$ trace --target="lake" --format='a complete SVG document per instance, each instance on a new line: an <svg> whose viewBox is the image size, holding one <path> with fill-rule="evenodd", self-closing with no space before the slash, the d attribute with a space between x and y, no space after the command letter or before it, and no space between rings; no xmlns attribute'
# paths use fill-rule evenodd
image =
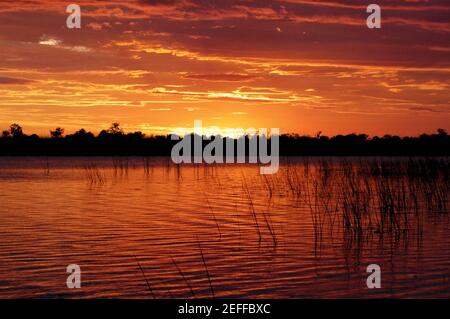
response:
<svg viewBox="0 0 450 319"><path fill-rule="evenodd" d="M327 158L283 158L279 172L274 175L259 175L259 165L173 165L168 158L87 158L0 157L0 298L211 298L366 298L393 297L404 298L425 297L450 298L449 159ZM77 263L81 269L81 289L67 289L66 266ZM366 267L377 263L381 268L381 289L368 289Z"/></svg>

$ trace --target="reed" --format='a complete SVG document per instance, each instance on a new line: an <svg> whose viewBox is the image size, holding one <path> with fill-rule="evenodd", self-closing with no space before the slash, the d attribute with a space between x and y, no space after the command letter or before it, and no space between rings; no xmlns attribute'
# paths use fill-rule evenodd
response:
<svg viewBox="0 0 450 319"><path fill-rule="evenodd" d="M267 228L268 229L272 239L274 247L275 245L275 248L278 244L277 235L274 228L272 220L269 214L267 214L264 210L262 214Z"/></svg>
<svg viewBox="0 0 450 319"><path fill-rule="evenodd" d="M86 178L90 183L91 184L97 184L102 185L106 182L106 178L104 175L97 166L93 163L89 163L85 165L84 164L84 169Z"/></svg>
<svg viewBox="0 0 450 319"><path fill-rule="evenodd" d="M213 298L215 298L215 293L213 287L212 281L208 268L203 252L200 242L197 237L198 249L199 247L199 249L202 261L208 280L211 293Z"/></svg>
<svg viewBox="0 0 450 319"><path fill-rule="evenodd" d="M172 261L172 262L176 268L179 274L182 278L185 283L189 289L193 297L195 298L195 293L191 285L178 265L175 260L172 256L170 256Z"/></svg>
<svg viewBox="0 0 450 319"><path fill-rule="evenodd" d="M122 175L128 175L129 165L129 159L127 158L113 158L113 161L112 159L114 174L115 176L119 174Z"/></svg>
<svg viewBox="0 0 450 319"><path fill-rule="evenodd" d="M223 239L222 238L222 234L220 226L215 213L211 205L207 195L206 196L206 192L203 192L204 197L208 207L212 215L218 231L219 236L219 240Z"/></svg>
<svg viewBox="0 0 450 319"><path fill-rule="evenodd" d="M258 242L260 243L262 239L262 236L260 227L258 219L250 193L246 180L245 176L243 174L242 177L242 187L245 194L246 194L250 209L250 211L252 215L254 223L258 236Z"/></svg>
<svg viewBox="0 0 450 319"><path fill-rule="evenodd" d="M265 184L268 192L268 197L271 199L273 195L273 181L268 179L267 175L262 175L264 179Z"/></svg>
<svg viewBox="0 0 450 319"><path fill-rule="evenodd" d="M302 192L302 178L298 168L299 168L298 165L294 165L289 162L287 162L286 167L284 174L287 184L292 195L298 198L301 196ZM309 170L308 173L309 175Z"/></svg>
<svg viewBox="0 0 450 319"><path fill-rule="evenodd" d="M45 162L44 173L45 176L49 176L50 174L50 165L48 157L47 157Z"/></svg>
<svg viewBox="0 0 450 319"><path fill-rule="evenodd" d="M148 279L147 278L145 273L136 255L135 258L135 259L141 272L146 283L147 287L151 294L153 299L155 299L155 295Z"/></svg>
<svg viewBox="0 0 450 319"><path fill-rule="evenodd" d="M382 238L386 233L397 239L413 231L415 235L421 236L425 214L448 214L449 194L449 161L445 159L438 160L432 159L389 160L371 159L355 161L343 160L339 162L320 160L312 167L304 168L304 174L301 181L294 178L296 169L287 164L284 185L288 186L293 196L297 196L297 190L303 188L303 196L311 212L315 238L320 240L326 227L333 233L335 225L342 225L342 230L356 240L362 240L376 234Z"/></svg>
<svg viewBox="0 0 450 319"><path fill-rule="evenodd" d="M152 171L153 173L153 168L152 161L149 157L143 157L143 162L144 174L148 176Z"/></svg>

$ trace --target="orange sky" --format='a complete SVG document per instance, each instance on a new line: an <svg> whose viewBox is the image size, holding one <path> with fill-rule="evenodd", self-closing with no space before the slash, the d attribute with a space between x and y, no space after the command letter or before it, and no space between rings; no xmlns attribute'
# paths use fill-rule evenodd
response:
<svg viewBox="0 0 450 319"><path fill-rule="evenodd" d="M204 126L280 128L282 133L313 134L321 130L324 134L353 133L416 135L423 132L433 132L439 127L450 130L449 82L450 66L450 2L446 0L346 1L275 0L269 1L202 0L60 1L2 1L0 5L0 129L5 129L13 122L21 123L26 133L48 134L50 129L61 125L69 133L82 127L97 132L114 121L119 121L126 130L140 130L146 133L167 133L178 127L192 127L195 119L203 120ZM382 7L382 28L377 30L366 28L366 6L374 1ZM66 28L66 6L71 3L80 4L82 11L82 28L78 30Z"/></svg>

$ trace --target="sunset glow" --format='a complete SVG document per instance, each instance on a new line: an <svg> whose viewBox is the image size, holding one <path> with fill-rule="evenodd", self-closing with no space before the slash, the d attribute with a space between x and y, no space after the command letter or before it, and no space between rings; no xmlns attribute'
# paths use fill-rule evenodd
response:
<svg viewBox="0 0 450 319"><path fill-rule="evenodd" d="M217 128L216 132L224 132L227 128L278 127L282 133L316 134L319 130L326 134L353 133L415 135L425 132L433 132L438 128L450 129L449 85L450 63L450 4L445 0L415 1L377 1L382 9L382 29L368 29L366 8L370 1L320 1L298 0L252 1L241 0L219 1L187 0L77 1L82 11L82 29L66 28L66 1L1 1L0 8L0 128L5 129L12 123L20 123L26 133L48 134L49 130L61 125L69 133L81 128L97 132L118 121L126 131L139 130L147 134L163 134L192 127L195 119L202 120L205 128Z"/></svg>

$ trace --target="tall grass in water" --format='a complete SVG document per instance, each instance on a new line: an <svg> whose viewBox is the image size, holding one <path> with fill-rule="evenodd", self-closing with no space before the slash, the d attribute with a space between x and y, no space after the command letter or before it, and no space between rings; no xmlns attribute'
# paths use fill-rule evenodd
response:
<svg viewBox="0 0 450 319"><path fill-rule="evenodd" d="M253 218L254 223L258 236L258 242L261 243L262 241L262 229L260 223L250 191L247 181L244 175L242 175L242 184L243 192L246 196L248 201L249 208ZM272 220L268 214L263 210L262 215L266 227L271 237L274 246L277 246L278 243L277 236Z"/></svg>
<svg viewBox="0 0 450 319"><path fill-rule="evenodd" d="M148 289L151 294L153 299L155 299L155 295L148 279L136 255L135 258L135 259L141 272L144 279L146 283Z"/></svg>
<svg viewBox="0 0 450 319"><path fill-rule="evenodd" d="M49 176L50 174L50 165L48 157L47 156L45 163L44 174L45 176Z"/></svg>
<svg viewBox="0 0 450 319"><path fill-rule="evenodd" d="M286 166L286 169L284 173L286 180L287 184L292 195L298 198L301 196L303 188L302 177L298 169L298 165L292 165L289 161Z"/></svg>
<svg viewBox="0 0 450 319"><path fill-rule="evenodd" d="M219 236L219 240L223 239L222 238L222 234L220 226L215 213L205 192L203 192L205 200L212 215L218 231Z"/></svg>
<svg viewBox="0 0 450 319"><path fill-rule="evenodd" d="M449 159L420 159L398 160L381 159L351 160L327 160L321 159L314 165L303 163L304 174L299 174L302 165L292 165L288 163L284 169L284 187L288 187L294 198L300 197L304 199L311 212L313 226L316 239L321 239L326 228L332 233L337 230L342 230L349 237L358 241L375 235L381 238L386 235L398 240L402 236L410 234L421 236L425 216L429 214L448 214L450 184L449 179L450 163ZM276 189L272 189L272 193L276 193Z"/></svg>
<svg viewBox="0 0 450 319"><path fill-rule="evenodd" d="M177 271L182 278L184 282L185 282L191 293L194 298L196 297L195 293L192 287L192 286L188 280L185 275L180 268L173 257L174 256L170 256L173 263L177 270Z"/></svg>
<svg viewBox="0 0 450 319"><path fill-rule="evenodd" d="M248 201L250 209L258 236L259 240L260 243L262 239L262 237L258 219L256 212L254 208L253 201L251 197L250 193L245 176L242 176L243 180L242 181L242 186L244 194L247 196Z"/></svg>
<svg viewBox="0 0 450 319"><path fill-rule="evenodd" d="M336 201L334 197L335 191L336 193L334 182L332 178L330 164L323 160L318 163L314 173L309 167L304 170L304 175L301 180L304 180L303 192L306 198L305 200L307 205L310 209L314 231L315 239L322 238L324 226L326 222L334 225L336 209L335 205Z"/></svg>
<svg viewBox="0 0 450 319"><path fill-rule="evenodd" d="M127 158L113 158L112 163L113 161L113 166L114 174L115 176L119 174L122 175L128 175L129 167L129 159Z"/></svg>
<svg viewBox="0 0 450 319"><path fill-rule="evenodd" d="M153 167L151 158L147 157L143 157L143 166L145 175L149 176L152 171L153 173Z"/></svg>
<svg viewBox="0 0 450 319"><path fill-rule="evenodd" d="M202 247L200 242L197 237L198 249L199 247L199 249L202 261L208 281L211 293L213 298L215 298L215 293L213 287L211 276L205 259Z"/></svg>
<svg viewBox="0 0 450 319"><path fill-rule="evenodd" d="M106 178L104 175L97 166L93 163L89 163L89 164L84 165L84 169L86 178L91 184L103 184L106 182Z"/></svg>

